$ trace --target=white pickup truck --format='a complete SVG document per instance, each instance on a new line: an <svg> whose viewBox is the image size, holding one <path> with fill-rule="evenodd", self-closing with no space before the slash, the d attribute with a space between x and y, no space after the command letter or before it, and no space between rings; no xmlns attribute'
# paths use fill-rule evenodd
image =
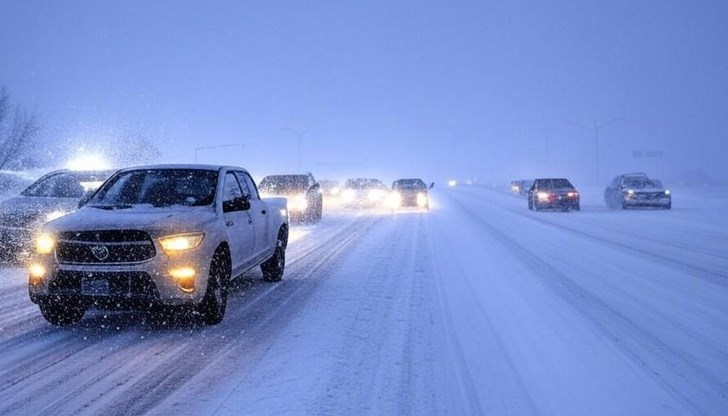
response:
<svg viewBox="0 0 728 416"><path fill-rule="evenodd" d="M259 265L266 281L279 281L283 276L288 235L288 217L285 198L261 199L254 181L245 169L225 166L189 165L154 165L120 170L113 175L88 199L80 203L82 209L44 224L35 242L35 252L29 264L29 292L31 300L38 305L44 318L55 325L68 325L79 322L89 307L153 310L159 307L192 311L207 324L218 324L224 317L230 280Z"/></svg>

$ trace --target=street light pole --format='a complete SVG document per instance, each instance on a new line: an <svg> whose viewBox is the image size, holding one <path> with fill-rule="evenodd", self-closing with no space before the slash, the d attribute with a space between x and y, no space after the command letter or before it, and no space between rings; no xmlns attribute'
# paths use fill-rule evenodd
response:
<svg viewBox="0 0 728 416"><path fill-rule="evenodd" d="M576 123L565 123L567 124L587 129L593 130L594 138L595 162L595 176L596 184L599 184L600 180L600 154L599 133L601 129L605 127L618 121L624 121L624 118L620 117L616 117L606 122L599 124L595 119L591 128L590 128L582 124Z"/></svg>
<svg viewBox="0 0 728 416"><path fill-rule="evenodd" d="M296 130L286 127L281 130L289 131L297 135L298 143L298 173L302 173L302 139L303 135L307 133L307 130L301 130L303 131Z"/></svg>

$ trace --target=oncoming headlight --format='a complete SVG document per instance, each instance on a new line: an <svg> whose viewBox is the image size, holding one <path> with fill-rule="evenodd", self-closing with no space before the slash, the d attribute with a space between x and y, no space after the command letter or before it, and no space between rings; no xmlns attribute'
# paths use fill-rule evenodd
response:
<svg viewBox="0 0 728 416"><path fill-rule="evenodd" d="M197 248L201 243L204 237L204 233L189 233L187 234L181 234L163 237L159 239L159 242L165 252L177 252Z"/></svg>
<svg viewBox="0 0 728 416"><path fill-rule="evenodd" d="M396 191L392 191L387 197L387 204L388 204L390 208L395 209L400 207L402 202L401 194Z"/></svg>
<svg viewBox="0 0 728 416"><path fill-rule="evenodd" d="M418 193L417 196L417 205L422 208L423 207L424 207L428 204L428 200L427 195L426 195L423 193Z"/></svg>
<svg viewBox="0 0 728 416"><path fill-rule="evenodd" d="M539 201L547 201L549 200L550 194L547 192L538 192L537 195L537 197Z"/></svg>

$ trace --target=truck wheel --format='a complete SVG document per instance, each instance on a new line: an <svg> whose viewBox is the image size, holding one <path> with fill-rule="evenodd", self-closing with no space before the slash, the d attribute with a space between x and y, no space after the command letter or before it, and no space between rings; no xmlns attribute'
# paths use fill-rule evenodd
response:
<svg viewBox="0 0 728 416"><path fill-rule="evenodd" d="M87 308L81 304L72 304L60 301L43 301L39 306L41 313L46 320L53 325L62 326L72 325L79 322L85 314Z"/></svg>
<svg viewBox="0 0 728 416"><path fill-rule="evenodd" d="M285 269L285 243L280 233L273 256L265 262L261 264L261 268L263 275L263 280L269 282L276 282L281 280Z"/></svg>
<svg viewBox="0 0 728 416"><path fill-rule="evenodd" d="M230 279L231 269L229 255L223 250L219 250L215 255L211 263L207 288L203 299L199 305L198 310L206 324L213 325L220 323L224 316L226 308L227 300L228 283Z"/></svg>

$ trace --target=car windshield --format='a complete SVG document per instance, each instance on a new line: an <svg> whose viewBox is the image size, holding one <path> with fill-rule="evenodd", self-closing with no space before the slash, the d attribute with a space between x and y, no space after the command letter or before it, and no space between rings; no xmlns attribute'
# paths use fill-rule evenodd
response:
<svg viewBox="0 0 728 416"><path fill-rule="evenodd" d="M22 196L41 197L64 198L81 198L88 192L94 191L99 188L104 181L110 176L111 172L71 171L73 172L61 172L43 177L34 183L22 192Z"/></svg>
<svg viewBox="0 0 728 416"><path fill-rule="evenodd" d="M645 178L629 178L624 181L624 185L629 188L636 189L661 187L658 185L659 181L656 181Z"/></svg>
<svg viewBox="0 0 728 416"><path fill-rule="evenodd" d="M394 182L393 185L393 189L397 190L408 189L426 189L427 187L425 183L420 179L402 179Z"/></svg>
<svg viewBox="0 0 728 416"><path fill-rule="evenodd" d="M358 179L350 179L346 181L345 188L357 190L380 189L387 189L386 185L381 181L377 179L370 179L360 178Z"/></svg>
<svg viewBox="0 0 728 416"><path fill-rule="evenodd" d="M538 189L568 189L573 188L573 185L566 179L539 179L537 184Z"/></svg>
<svg viewBox="0 0 728 416"><path fill-rule="evenodd" d="M260 182L259 187L260 192L268 194L285 193L303 191L308 188L308 177L305 175L276 175L274 176L267 176Z"/></svg>
<svg viewBox="0 0 728 416"><path fill-rule="evenodd" d="M100 207L122 205L149 204L156 207L177 205L192 206L204 206L213 204L217 183L218 171L187 169L153 169L151 170L138 170L126 171L119 173L110 179L103 188L99 190L89 202L89 206Z"/></svg>

